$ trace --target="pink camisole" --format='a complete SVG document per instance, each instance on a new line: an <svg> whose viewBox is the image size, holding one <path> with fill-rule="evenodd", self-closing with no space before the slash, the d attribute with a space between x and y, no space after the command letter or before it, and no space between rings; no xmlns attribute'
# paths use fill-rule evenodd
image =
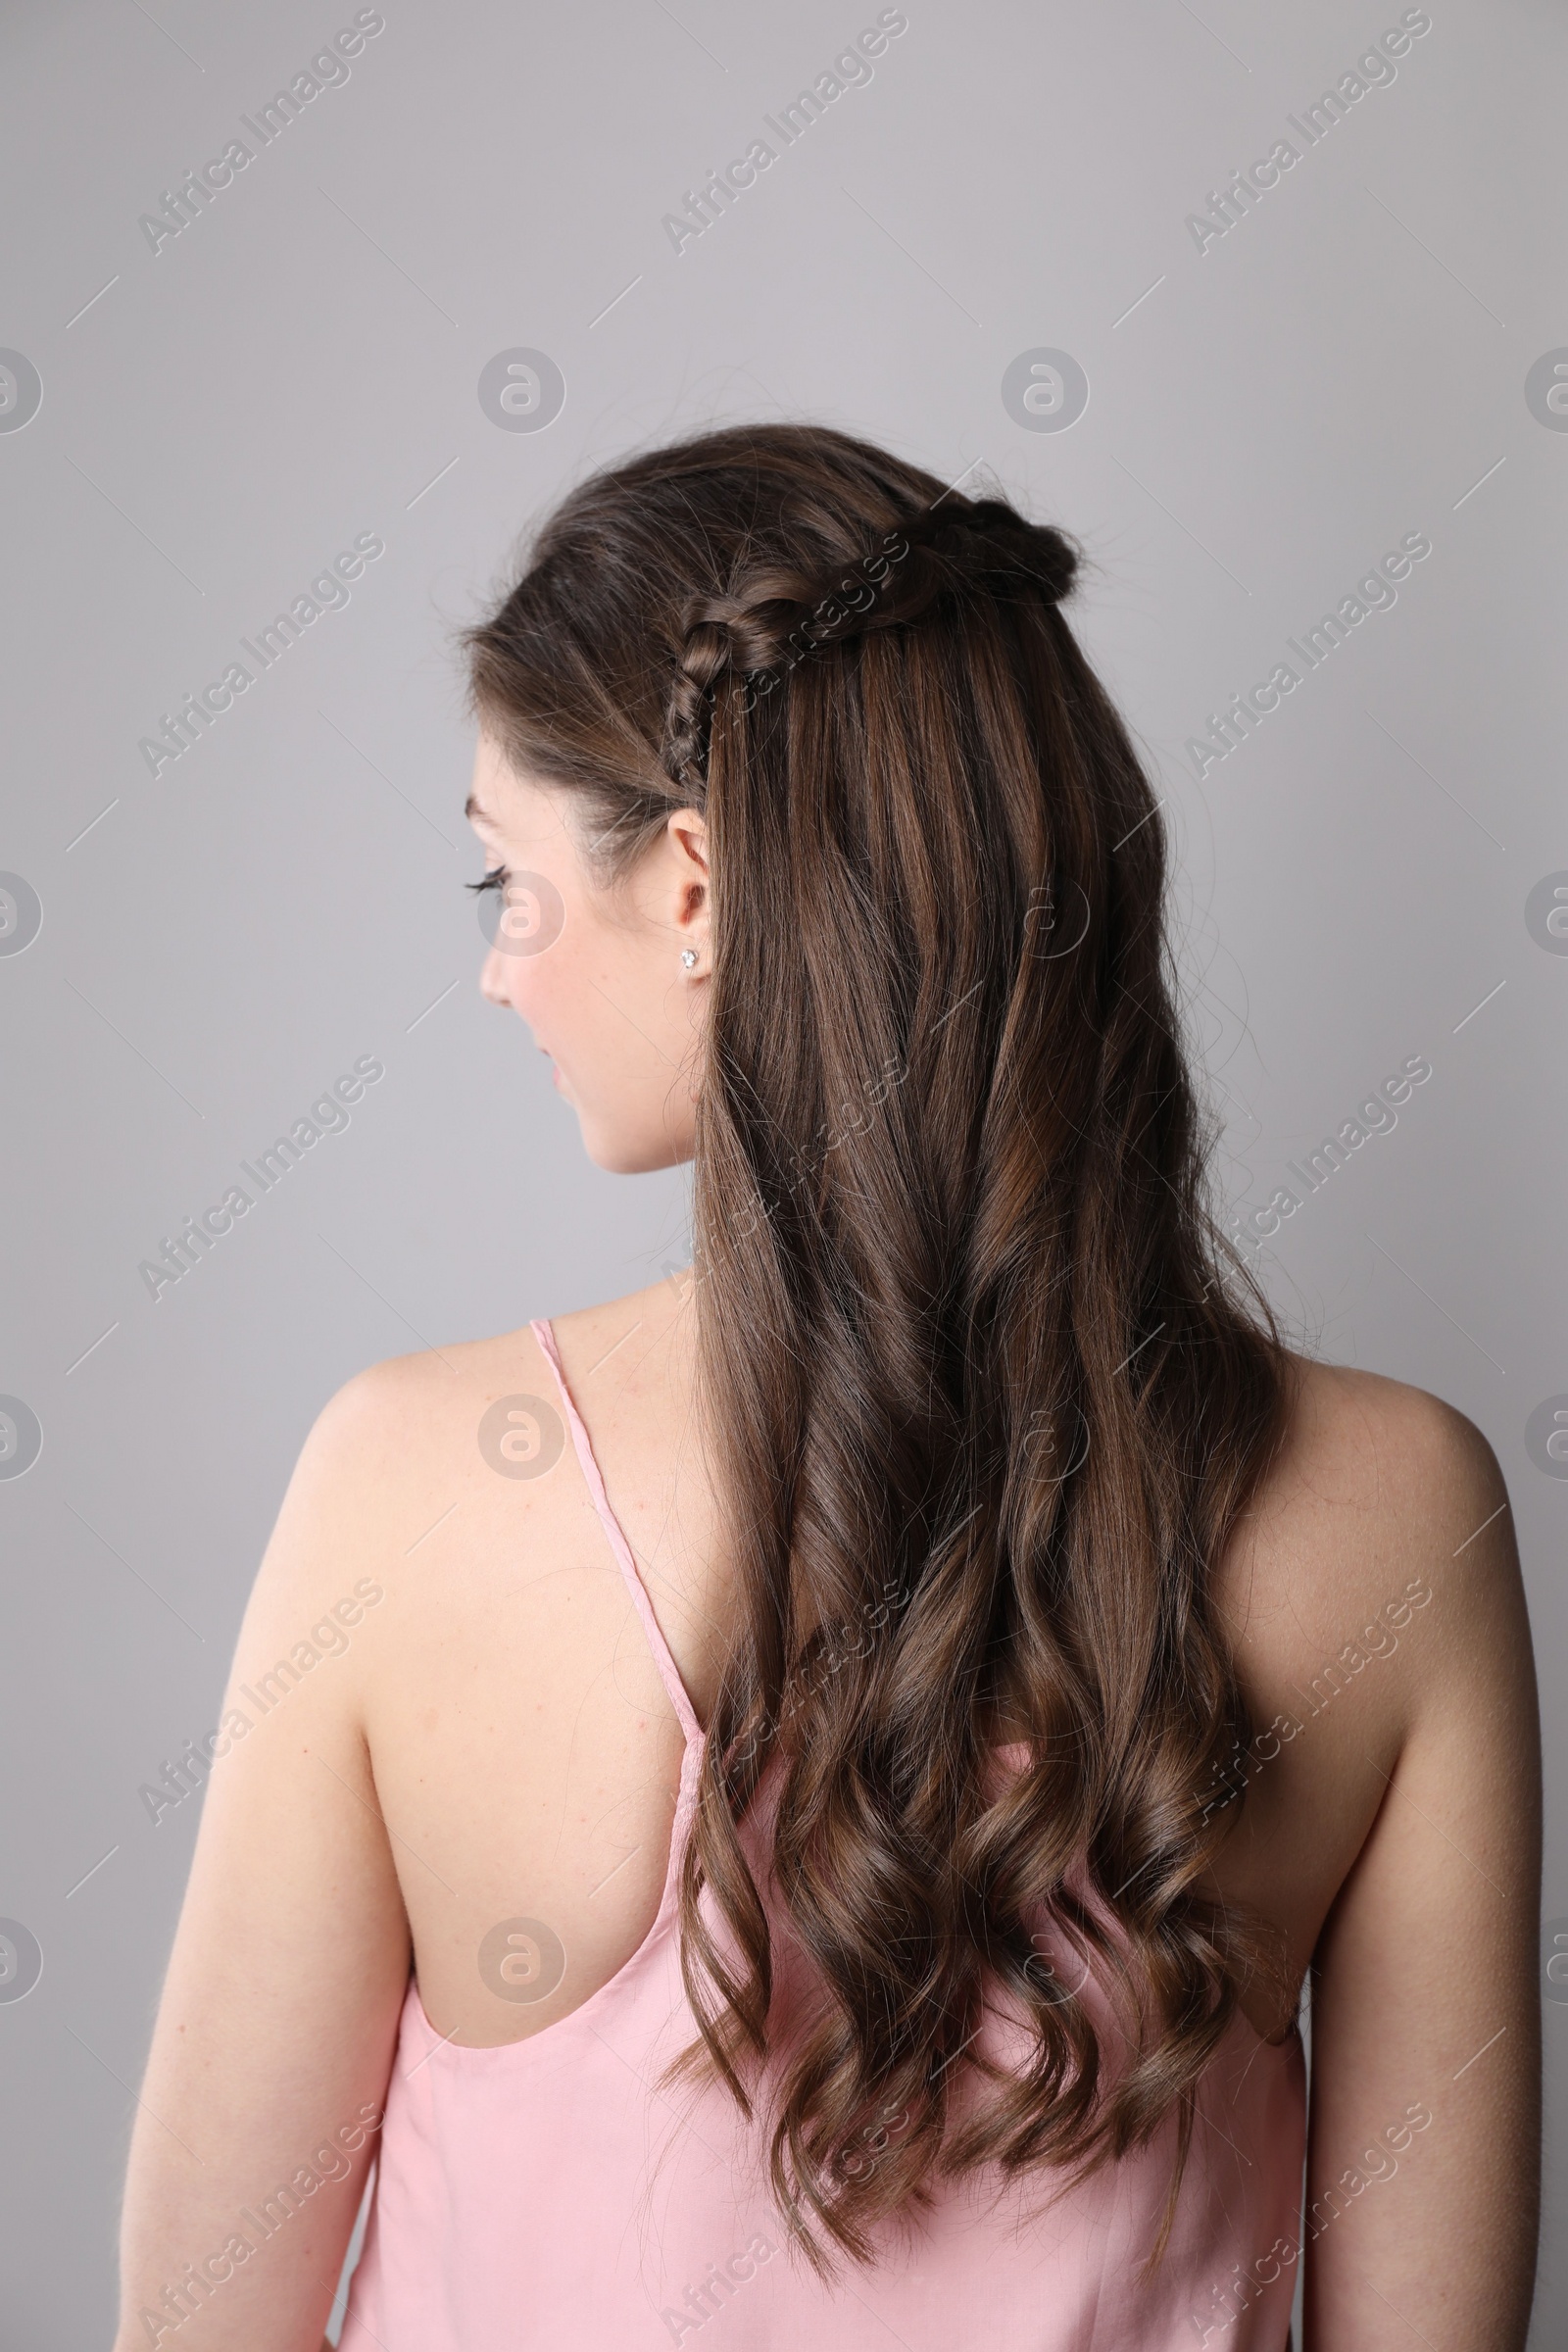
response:
<svg viewBox="0 0 1568 2352"><path fill-rule="evenodd" d="M648 1936L624 1966L576 2009L533 2036L499 2047L465 2047L435 2034L411 1977L390 2079L370 2213L339 2352L655 2352L671 2344L714 2352L1288 2352L1305 2137L1305 2068L1298 2032L1271 2045L1238 2013L1199 2089L1200 2110L1171 2234L1160 2266L1140 2277L1165 2209L1175 2129L1052 2201L1050 2180L1012 2187L948 2184L922 2222L891 2230L874 2267L846 2269L827 2286L791 2250L760 2177L757 2143L722 2085L669 2090L659 2078L697 2033L679 1974L676 1869L694 1812L704 1737L599 1474L547 1323L531 1326L555 1373L582 1473L686 1739L663 1896Z"/></svg>

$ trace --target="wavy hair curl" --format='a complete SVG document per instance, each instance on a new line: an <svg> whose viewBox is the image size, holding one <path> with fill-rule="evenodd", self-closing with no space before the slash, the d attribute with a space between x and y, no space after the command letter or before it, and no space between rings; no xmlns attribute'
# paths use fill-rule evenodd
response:
<svg viewBox="0 0 1568 2352"><path fill-rule="evenodd" d="M466 639L474 709L516 768L569 792L607 875L630 868L679 805L710 824L713 953L693 1172L700 1397L739 1595L739 1630L712 1713L680 1895L682 1964L707 2064L751 2116L763 2108L773 2194L813 2263L874 2259L880 2224L928 2200L938 2178L989 2168L1081 2177L1177 2120L1165 2245L1203 2075L1250 1977L1282 1983L1276 1937L1203 1886L1244 1796L1225 1776L1250 1728L1211 1591L1213 1569L1284 1432L1289 1362L1270 1307L1218 1231L1207 1185L1215 1133L1188 1076L1165 911L1166 835L1129 736L1059 611L1079 564L1073 542L999 498L969 499L872 444L821 426L746 424L649 451L584 480L544 523L519 582ZM1116 1997L1118 2055L1039 1949L1042 1924L1094 1966ZM1025 2062L1001 2068L976 2036L989 2010L1023 2030ZM786 2015L780 1941L804 1961L812 1996ZM1022 1760L998 1783L1002 1740Z"/></svg>

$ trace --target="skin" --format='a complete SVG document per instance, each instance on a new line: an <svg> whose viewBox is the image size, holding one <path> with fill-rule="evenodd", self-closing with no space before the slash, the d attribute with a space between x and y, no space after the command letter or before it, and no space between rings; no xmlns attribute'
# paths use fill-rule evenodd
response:
<svg viewBox="0 0 1568 2352"><path fill-rule="evenodd" d="M154 2341L139 2316L304 2164L327 2179L161 2343L207 2352L317 2352L375 2142L342 2145L384 2100L411 1958L435 2031L471 2045L499 2045L554 2024L624 1965L653 1923L665 1867L681 1738L569 1446L544 1476L499 1477L474 1443L477 1424L501 1397L554 1396L550 1371L527 1330L376 1364L330 1398L302 1450L244 1617L230 1689L236 1703L362 1581L377 1588L334 1654L285 1691L215 1766L134 2130L123 2227L124 2304L114 2352ZM1539 1738L1529 1632L1505 1488L1489 1444L1464 1416L1416 1387L1297 1357L1288 1440L1214 1579L1251 1720L1264 1728L1211 1891L1257 1907L1282 1937L1291 1992L1250 1986L1243 2005L1255 2033L1283 2035L1308 1971L1313 2020L1305 2352L1520 2351L1534 2276L1539 2142ZM511 772L481 738L470 813L490 864L553 885L564 919L541 953L488 955L482 993L526 1024L600 1167L636 1172L690 1157L710 951L707 842L701 818L680 812L620 891L598 887L563 801ZM694 1316L689 1279L556 1319L565 1372L682 1676L704 1720L715 1693L730 1606L692 1405ZM560 1984L528 2006L497 1997L476 1965L485 1933L516 1915L549 1921L567 1954ZM540 893L513 882L525 941ZM1235 2342L1221 2312L1203 2342Z"/></svg>
<svg viewBox="0 0 1568 2352"><path fill-rule="evenodd" d="M707 826L696 811L680 810L633 873L612 893L595 885L564 800L514 777L489 739L481 736L466 814L485 852L488 870L513 877L503 888L520 952L508 952L509 924L502 919L479 982L486 1001L515 1012L553 1062L557 1088L577 1112L585 1151L599 1165L618 1173L637 1173L678 1164L692 1157L706 979L710 964ZM560 903L540 924L532 912L539 896L521 877L542 877ZM690 972L679 959L689 950L698 959Z"/></svg>

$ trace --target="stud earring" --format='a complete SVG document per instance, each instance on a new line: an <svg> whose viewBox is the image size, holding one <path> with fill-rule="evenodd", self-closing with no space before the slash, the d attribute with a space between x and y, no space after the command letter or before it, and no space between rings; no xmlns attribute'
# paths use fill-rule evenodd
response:
<svg viewBox="0 0 1568 2352"><path fill-rule="evenodd" d="M680 958L682 965L687 972L694 971L698 961L698 955L696 950L689 947L682 950Z"/></svg>

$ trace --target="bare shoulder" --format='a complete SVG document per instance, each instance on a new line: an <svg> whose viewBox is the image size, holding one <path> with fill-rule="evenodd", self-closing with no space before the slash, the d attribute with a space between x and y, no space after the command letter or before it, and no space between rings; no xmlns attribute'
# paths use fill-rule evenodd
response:
<svg viewBox="0 0 1568 2352"><path fill-rule="evenodd" d="M1345 1650L1394 1653L1396 1636L1424 1611L1423 1641L1404 1643L1400 1672L1383 1679L1387 1734L1403 1734L1413 1703L1442 1672L1461 1659L1481 1621L1497 1629L1499 1604L1519 1595L1520 1582L1506 1487L1493 1447L1481 1430L1457 1408L1419 1387L1377 1374L1292 1356L1292 1400L1281 1445L1221 1568L1215 1593L1238 1646L1239 1662L1249 1662L1272 1686L1308 1690L1320 1668Z"/></svg>
<svg viewBox="0 0 1568 2352"><path fill-rule="evenodd" d="M364 1585L379 1596L351 1669L330 1677L333 1693L350 1719L358 1719L370 1661L418 1639L452 1593L467 1583L466 1563L476 1545L483 1559L505 1543L514 1558L525 1543L537 1549L541 1514L560 1509L560 1481L528 1474L541 1460L547 1470L566 1446L551 1370L530 1328L378 1360L350 1377L322 1404L301 1446L253 1586L238 1652L242 1662L328 1616Z"/></svg>
<svg viewBox="0 0 1568 2352"><path fill-rule="evenodd" d="M325 1541L361 1549L405 1531L409 1510L416 1511L438 1487L450 1490L469 1451L478 1458L485 1410L509 1396L535 1396L548 1380L548 1367L528 1327L492 1338L447 1345L374 1362L352 1376L323 1403L303 1445L278 1523L309 1520Z"/></svg>
<svg viewBox="0 0 1568 2352"><path fill-rule="evenodd" d="M493 1523L499 1505L513 1525L557 1504L562 1484L547 1475L570 1445L556 1376L530 1324L493 1336L448 1344L379 1360L355 1374L326 1399L302 1446L263 1570L262 1585L310 1581L319 1557L395 1567L432 1540L441 1554L440 1531L452 1520L468 1529ZM663 1284L556 1318L553 1326L572 1382L612 1359L631 1366L641 1360L636 1346L617 1354L622 1342L667 1319L675 1294Z"/></svg>
<svg viewBox="0 0 1568 2352"><path fill-rule="evenodd" d="M1306 2280L1308 2344L1384 2342L1389 2308L1414 2336L1522 2346L1533 2268L1539 2128L1541 1791L1539 1720L1530 1632L1507 1490L1492 1445L1469 1417L1422 1388L1367 1373L1293 1359L1293 1399L1283 1442L1220 1581L1256 1737L1244 1770L1245 1797L1223 1854L1222 1888L1250 1901L1282 1929L1293 1982L1311 1970L1311 2087ZM1436 2117L1441 2120L1421 2157L1401 2158ZM1355 2206L1370 2178L1384 2184Z"/></svg>
<svg viewBox="0 0 1568 2352"><path fill-rule="evenodd" d="M476 1398L509 1394L508 1385L524 1375L536 1382L545 1368L542 1352L529 1325L506 1333L381 1359L357 1372L329 1397L318 1417L306 1448L333 1467L396 1483L411 1466L417 1468L429 1448L443 1446L452 1417L467 1413Z"/></svg>
<svg viewBox="0 0 1568 2352"><path fill-rule="evenodd" d="M301 1458L327 1479L353 1487L356 1500L407 1494L431 1476L448 1477L454 1465L453 1446L466 1445L490 1468L496 1445L509 1440L514 1463L529 1405L544 1405L546 1421L557 1421L558 1384L530 1324L501 1334L381 1359L350 1378L322 1406ZM551 1326L565 1359L593 1370L637 1334L663 1329L679 1297L668 1281L557 1316Z"/></svg>
<svg viewBox="0 0 1568 2352"><path fill-rule="evenodd" d="M1468 1498L1485 1489L1501 1494L1501 1478L1492 1449L1482 1431L1453 1405L1422 1388L1383 1375L1296 1355L1290 1358L1295 1387L1287 1446L1282 1453L1282 1468L1303 1480L1349 1485L1362 1508L1396 1500L1401 1509L1427 1502L1441 1514L1451 1501Z"/></svg>
<svg viewBox="0 0 1568 2352"><path fill-rule="evenodd" d="M1218 1774L1204 1811L1231 1810L1232 1826L1216 1874L1226 1893L1254 1902L1284 1930L1294 1977L1300 1977L1343 1891L1424 1814L1452 1821L1458 1804L1485 1800L1493 1827L1506 1819L1521 1845L1513 1876L1528 1875L1536 1749L1534 1678L1529 1630L1506 1489L1492 1446L1469 1418L1430 1393L1394 1379L1292 1356L1290 1407L1278 1450L1217 1568L1211 1594L1252 1725L1251 1743Z"/></svg>
<svg viewBox="0 0 1568 2352"><path fill-rule="evenodd" d="M1384 1375L1291 1355L1292 1400L1284 1442L1259 1502L1264 1516L1316 1507L1354 1514L1370 1525L1380 1517L1396 1527L1415 1511L1423 1538L1446 1529L1449 1512L1488 1497L1494 1505L1506 1499L1494 1451L1481 1430L1456 1408L1427 1390Z"/></svg>

